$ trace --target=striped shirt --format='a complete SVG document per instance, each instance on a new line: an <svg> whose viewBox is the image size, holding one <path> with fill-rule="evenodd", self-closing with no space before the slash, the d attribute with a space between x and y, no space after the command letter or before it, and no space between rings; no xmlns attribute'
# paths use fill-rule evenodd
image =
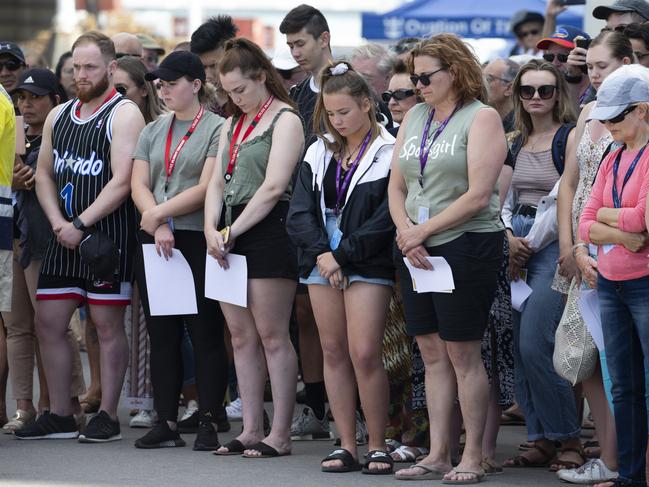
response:
<svg viewBox="0 0 649 487"><path fill-rule="evenodd" d="M521 149L516 160L515 167L512 179L512 186L517 196L516 203L525 205L538 206L540 199L549 194L560 177L553 163L551 148L545 151L533 152Z"/></svg>
<svg viewBox="0 0 649 487"><path fill-rule="evenodd" d="M66 218L70 221L79 215L93 203L113 176L111 166L112 122L118 107L130 102L117 93L88 118L83 120L76 116L75 109L79 103L78 98L67 102L58 113L53 122L52 135L54 179L59 197L59 207ZM117 275L122 282L132 280L132 262L136 233L135 209L132 201L129 197L124 203L113 212L95 223L95 227L109 236L115 241L120 252L120 263ZM41 273L47 275L92 279L89 268L82 262L78 249L71 250L62 247L54 237L50 240L45 256Z"/></svg>

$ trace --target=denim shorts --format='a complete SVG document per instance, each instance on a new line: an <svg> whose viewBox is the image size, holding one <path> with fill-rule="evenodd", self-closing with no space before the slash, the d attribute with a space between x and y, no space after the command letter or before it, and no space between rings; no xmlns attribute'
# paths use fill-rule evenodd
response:
<svg viewBox="0 0 649 487"><path fill-rule="evenodd" d="M393 287L395 283L394 280L389 279L365 277L357 274L346 275L346 277L350 286L353 282L362 282ZM319 272L317 265L316 264L307 278L300 278L299 283L307 285L322 285L329 286L330 284L329 280L322 277ZM337 228L337 218L333 210L327 208L325 213L326 221L326 230L330 242Z"/></svg>

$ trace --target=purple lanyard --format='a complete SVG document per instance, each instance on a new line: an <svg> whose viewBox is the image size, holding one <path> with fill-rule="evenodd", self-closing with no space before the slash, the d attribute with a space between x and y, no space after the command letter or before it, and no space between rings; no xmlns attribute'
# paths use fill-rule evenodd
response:
<svg viewBox="0 0 649 487"><path fill-rule="evenodd" d="M459 102L452 112L440 125L434 133L431 141L428 150L424 150L428 141L428 133L436 110L433 108L428 118L424 128L421 140L419 160L420 160L420 174L418 180L422 189L423 187L423 176L425 168L427 164L429 152L435 142L444 130L450 120L461 107L462 106Z"/></svg>
<svg viewBox="0 0 649 487"><path fill-rule="evenodd" d="M349 169L342 183L340 182L342 169L342 149L341 151L341 155L337 162L336 175L336 199L335 214L338 215L340 211L342 201L350 183L352 177L371 139L372 129L370 129L364 139L360 149L352 165Z"/></svg>

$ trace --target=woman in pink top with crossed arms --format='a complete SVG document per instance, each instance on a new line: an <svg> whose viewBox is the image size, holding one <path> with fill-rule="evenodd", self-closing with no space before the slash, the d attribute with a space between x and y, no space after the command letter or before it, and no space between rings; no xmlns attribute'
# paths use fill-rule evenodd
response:
<svg viewBox="0 0 649 487"><path fill-rule="evenodd" d="M647 415L644 386L645 382L644 359L649 356L649 274L648 261L649 243L645 213L649 180L649 85L643 78L623 67L606 79L599 90L597 104L588 118L603 121L613 138L623 146L611 152L602 162L588 202L581 216L579 231L582 240L598 245L598 280L597 285L607 364L612 384L612 393L618 445L619 473L618 483L622 485L645 485L644 453L647 443ZM578 243L574 250L578 253L588 253L588 244Z"/></svg>

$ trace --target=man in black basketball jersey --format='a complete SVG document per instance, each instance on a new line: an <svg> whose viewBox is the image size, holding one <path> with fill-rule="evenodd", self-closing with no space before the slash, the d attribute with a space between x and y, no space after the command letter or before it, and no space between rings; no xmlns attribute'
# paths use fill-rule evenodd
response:
<svg viewBox="0 0 649 487"><path fill-rule="evenodd" d="M47 248L38 284L35 323L50 396L51 411L42 415L37 422L15 433L19 439L77 438L82 442L106 442L122 438L116 412L128 359L128 350L123 321L125 308L130 302L133 247L137 228L133 203L130 199L130 182L133 154L144 120L137 106L116 92L112 83L112 75L116 67L114 43L99 32L88 32L77 39L71 48L78 98L55 108L45 122L36 178L36 187L39 200L53 228L54 235ZM70 399L71 353L65 336L69 321L75 309L86 300L98 332L100 347L102 400L99 413L89 422L83 435L79 435ZM119 252L119 262L108 276L98 276L79 253L79 245L88 232L101 232L114 243Z"/></svg>

